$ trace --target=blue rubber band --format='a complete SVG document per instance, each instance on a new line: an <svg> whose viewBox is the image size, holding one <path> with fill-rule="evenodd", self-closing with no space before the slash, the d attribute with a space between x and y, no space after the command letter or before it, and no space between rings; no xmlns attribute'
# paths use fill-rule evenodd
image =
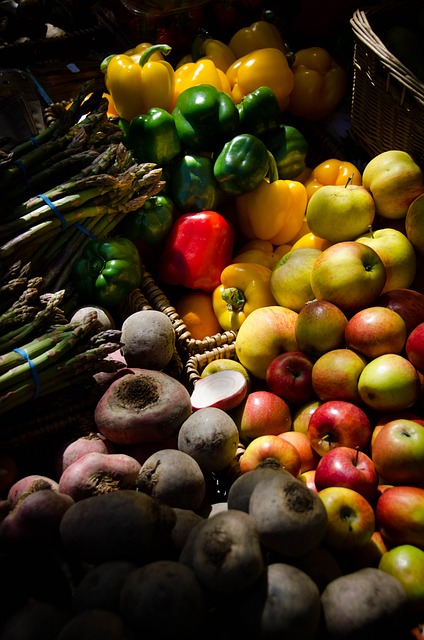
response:
<svg viewBox="0 0 424 640"><path fill-rule="evenodd" d="M15 166L18 168L24 180L24 183L27 190L29 189L31 185L29 179L28 179L25 167L21 160L20 161L19 159L14 161Z"/></svg>
<svg viewBox="0 0 424 640"><path fill-rule="evenodd" d="M64 217L60 211L48 197L44 194L37 194L39 198L40 198L48 205L58 218L61 223L62 231L67 228L67 223ZM79 223L75 223L74 226L80 231L90 237L90 239L96 238L86 229Z"/></svg>
<svg viewBox="0 0 424 640"><path fill-rule="evenodd" d="M41 147L40 146L39 142L37 140L34 136L30 136L29 139L34 145L37 148Z"/></svg>
<svg viewBox="0 0 424 640"><path fill-rule="evenodd" d="M36 399L38 396L40 387L40 383L38 373L36 368L33 362L29 357L26 351L20 348L16 348L12 350L19 354L26 360L29 365L34 384L34 392L33 399Z"/></svg>

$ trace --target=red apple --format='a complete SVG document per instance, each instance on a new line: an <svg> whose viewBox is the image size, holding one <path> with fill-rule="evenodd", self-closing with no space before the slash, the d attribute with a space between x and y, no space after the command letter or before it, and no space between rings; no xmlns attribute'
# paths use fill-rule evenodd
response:
<svg viewBox="0 0 424 640"><path fill-rule="evenodd" d="M338 486L350 488L356 491L365 497L368 501L372 501L376 495L379 481L378 475L372 459L362 451L348 447L341 446L327 452L320 460L316 468L315 483L318 491L331 486Z"/></svg>
<svg viewBox="0 0 424 640"><path fill-rule="evenodd" d="M313 400L295 409L293 415L293 424L292 426L293 430L301 432L307 434L307 431L311 415L322 402L319 400Z"/></svg>
<svg viewBox="0 0 424 640"><path fill-rule="evenodd" d="M398 288L382 293L375 301L375 305L387 307L395 311L401 315L405 322L407 331L407 335L419 324L424 321L424 294L413 289L405 288Z"/></svg>
<svg viewBox="0 0 424 640"><path fill-rule="evenodd" d="M410 544L424 550L424 488L403 485L388 487L382 492L375 507L377 527L389 547L405 544Z"/></svg>
<svg viewBox="0 0 424 640"><path fill-rule="evenodd" d="M311 416L308 427L308 434L312 446L319 455L323 456L333 448L343 446L364 451L370 443L372 432L372 426L366 413L358 406L350 402L335 400L325 402L319 406Z"/></svg>
<svg viewBox="0 0 424 640"><path fill-rule="evenodd" d="M381 558L379 563L378 568L392 575L400 581L406 592L408 597L408 612L424 615L424 551L413 545L399 545L386 551Z"/></svg>
<svg viewBox="0 0 424 640"><path fill-rule="evenodd" d="M328 487L317 492L323 502L327 512L328 520L327 530L323 542L331 551L349 551L363 547L369 542L375 530L375 518L373 509L369 502L359 493L352 489L344 487Z"/></svg>
<svg viewBox="0 0 424 640"><path fill-rule="evenodd" d="M397 312L385 307L373 306L361 310L352 316L349 320L345 329L345 342L347 347L360 353L370 359L389 353L401 353L405 345L407 336L406 324L403 319Z"/></svg>
<svg viewBox="0 0 424 640"><path fill-rule="evenodd" d="M350 315L366 307L370 306L381 293L386 281L386 274L384 264L374 249L366 245L353 241L338 242L324 250L314 263L311 274L311 284L314 295L319 300L324 299L336 305L346 314Z"/></svg>
<svg viewBox="0 0 424 640"><path fill-rule="evenodd" d="M386 423L378 432L372 442L372 458L378 473L385 483L396 485L410 485L424 488L424 427L415 421L403 419L399 419Z"/></svg>
<svg viewBox="0 0 424 640"><path fill-rule="evenodd" d="M310 470L315 469L320 459L318 453L312 448L308 434L292 430L279 434L279 436L294 445L298 451L301 459L301 473Z"/></svg>
<svg viewBox="0 0 424 640"><path fill-rule="evenodd" d="M380 532L376 530L372 535L370 540L364 546L350 554L350 564L353 570L363 567L378 567L381 558L387 550L387 546Z"/></svg>
<svg viewBox="0 0 424 640"><path fill-rule="evenodd" d="M324 402L331 400L343 400L356 404L360 403L360 399L358 389L358 383L359 377L368 360L362 355L348 348L343 348L330 351L324 354L315 361L312 371L312 383L315 394Z"/></svg>
<svg viewBox="0 0 424 640"><path fill-rule="evenodd" d="M314 397L311 375L314 361L301 351L290 351L281 354L274 358L268 366L266 373L266 385L268 390L284 399L287 403L298 405L306 403Z"/></svg>
<svg viewBox="0 0 424 640"><path fill-rule="evenodd" d="M258 467L277 468L287 469L295 478L300 474L301 464L300 456L293 444L275 435L264 435L256 438L249 443L239 460L239 464L241 473L245 473Z"/></svg>
<svg viewBox="0 0 424 640"><path fill-rule="evenodd" d="M422 373L424 373L424 322L422 322L413 329L407 338L405 348L407 357L414 366Z"/></svg>
<svg viewBox="0 0 424 640"><path fill-rule="evenodd" d="M249 393L244 401L233 410L232 416L239 430L240 439L243 443L247 443L258 436L267 435L277 435L283 432L291 429L292 423L291 411L285 400L279 396L269 391L263 390L257 390Z"/></svg>

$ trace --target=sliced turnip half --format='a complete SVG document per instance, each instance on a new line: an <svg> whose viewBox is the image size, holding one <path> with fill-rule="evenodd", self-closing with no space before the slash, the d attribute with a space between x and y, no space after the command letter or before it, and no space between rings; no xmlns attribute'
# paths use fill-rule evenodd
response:
<svg viewBox="0 0 424 640"><path fill-rule="evenodd" d="M238 406L247 395L248 385L246 378L240 371L227 369L229 370L221 370L207 376L199 379L195 382L194 389L191 395L191 402L194 410L210 407L217 407L223 410L228 410Z"/></svg>

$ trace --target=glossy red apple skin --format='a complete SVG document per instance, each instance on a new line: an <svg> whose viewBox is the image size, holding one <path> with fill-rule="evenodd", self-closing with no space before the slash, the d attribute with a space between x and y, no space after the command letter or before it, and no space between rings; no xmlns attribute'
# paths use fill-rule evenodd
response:
<svg viewBox="0 0 424 640"><path fill-rule="evenodd" d="M407 357L410 361L417 369L419 372L424 373L424 322L422 322L412 330L407 338L405 348Z"/></svg>
<svg viewBox="0 0 424 640"><path fill-rule="evenodd" d="M314 469L310 469L312 470L305 471L301 473L298 477L308 488L317 493L318 491L316 487L315 480L315 476L316 470Z"/></svg>
<svg viewBox="0 0 424 640"><path fill-rule="evenodd" d="M407 335L419 324L424 322L424 294L413 289L399 288L382 293L375 301L375 305L387 307L397 312L404 319L407 331Z"/></svg>
<svg viewBox="0 0 424 640"><path fill-rule="evenodd" d="M315 479L315 483L318 491L327 487L334 486L340 486L349 488L358 492L370 502L374 499L377 493L379 478L372 460L366 453L347 447L338 447L329 451L320 460L316 468Z"/></svg>
<svg viewBox="0 0 424 640"><path fill-rule="evenodd" d="M297 352L286 352L281 354L274 358L268 366L266 374L266 383L268 390L279 396L290 404L300 405L306 403L314 397L314 392L312 386L312 374L313 360L301 351Z"/></svg>
<svg viewBox="0 0 424 640"><path fill-rule="evenodd" d="M285 469L295 477L299 476L301 468L301 461L300 456L296 448L289 442L275 435L259 436L250 442L246 447L244 452L239 460L239 464L241 473L245 473L259 467L279 469L280 468Z"/></svg>
<svg viewBox="0 0 424 640"><path fill-rule="evenodd" d="M328 487L318 492L318 496L323 500L327 511L328 519L327 533L324 538L324 545L334 551L350 551L358 549L367 544L375 530L375 515L372 506L361 494L352 489L344 487Z"/></svg>
<svg viewBox="0 0 424 640"><path fill-rule="evenodd" d="M322 403L311 416L307 432L311 442L311 446L322 456L335 447L345 446L363 451L367 448L371 440L372 428L369 417L358 405L345 401L335 400Z"/></svg>
<svg viewBox="0 0 424 640"><path fill-rule="evenodd" d="M240 439L243 443L247 443L258 436L267 435L277 435L292 428L292 418L290 408L284 399L277 395L267 390L257 390L249 393L244 401L233 410L232 416L239 430Z"/></svg>
<svg viewBox="0 0 424 640"><path fill-rule="evenodd" d="M370 359L388 353L401 353L405 345L407 337L406 325L403 319L397 312L385 307L377 306L373 306L361 310L352 316L349 320L345 330L345 338L346 346Z"/></svg>
<svg viewBox="0 0 424 640"><path fill-rule="evenodd" d="M424 550L424 488L401 485L389 487L382 492L378 500L375 508L377 528L380 532L388 547L405 544L412 544Z"/></svg>
<svg viewBox="0 0 424 640"><path fill-rule="evenodd" d="M372 458L376 469L380 477L385 483L397 485L410 485L424 488L424 426L412 420L398 419L387 423L380 428L375 436L372 440Z"/></svg>

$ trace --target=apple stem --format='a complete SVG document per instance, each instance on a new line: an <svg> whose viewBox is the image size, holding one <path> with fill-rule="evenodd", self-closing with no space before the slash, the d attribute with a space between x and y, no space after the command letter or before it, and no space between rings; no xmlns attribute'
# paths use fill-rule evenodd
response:
<svg viewBox="0 0 424 640"><path fill-rule="evenodd" d="M368 229L370 234L373 239L374 237L374 233L372 227L372 225L368 225Z"/></svg>
<svg viewBox="0 0 424 640"><path fill-rule="evenodd" d="M345 185L345 188L349 186L352 182L353 181L354 173L352 172L348 178Z"/></svg>
<svg viewBox="0 0 424 640"><path fill-rule="evenodd" d="M356 450L355 465L356 467L358 463L359 453L359 447L357 446L355 448Z"/></svg>

